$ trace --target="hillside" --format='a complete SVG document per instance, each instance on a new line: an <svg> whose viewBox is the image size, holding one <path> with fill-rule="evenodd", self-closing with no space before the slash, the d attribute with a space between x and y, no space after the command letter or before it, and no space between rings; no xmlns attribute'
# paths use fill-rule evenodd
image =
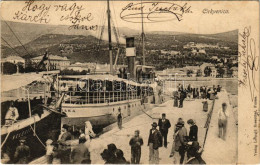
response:
<svg viewBox="0 0 260 165"><path fill-rule="evenodd" d="M68 26L60 25L51 25L41 24L23 23L7 21L1 21L1 33L2 37L6 40L13 46L20 46L19 42L17 40L11 31L8 26L9 25L23 44L29 43L29 42L34 40L43 35L48 34L56 34L75 35L86 35L86 36L90 35L90 31L78 30L68 30Z"/></svg>
<svg viewBox="0 0 260 165"><path fill-rule="evenodd" d="M97 34L93 34L88 31L80 30L68 30L68 26L41 25L10 22L7 22L12 29L21 41L26 49L29 51L29 55L19 43L8 27L5 22L2 22L1 29L2 36L20 54L20 56L27 58L38 56L44 53L48 47L48 50L53 54L66 56L73 62L96 62L105 63L109 61L107 49L107 41L102 41L100 47L99 53L95 48L98 44ZM217 44L218 43L222 45L230 47L233 50L237 50L238 32L239 31L236 30L227 32L215 34L195 34L161 31L163 32L148 32L145 36L145 44L146 50L152 50L171 49L172 46L177 45L181 47L189 42ZM127 27L118 28L120 35L120 43L124 45L125 43L124 36L135 36L135 46L140 50L140 32L136 30L133 30ZM6 43L2 41L1 44L2 57L6 57L12 55L17 55ZM62 44L74 44L73 48L69 48L74 51L64 52L60 45ZM103 40L106 40L107 35L106 28L103 34ZM115 43L115 37L111 38Z"/></svg>

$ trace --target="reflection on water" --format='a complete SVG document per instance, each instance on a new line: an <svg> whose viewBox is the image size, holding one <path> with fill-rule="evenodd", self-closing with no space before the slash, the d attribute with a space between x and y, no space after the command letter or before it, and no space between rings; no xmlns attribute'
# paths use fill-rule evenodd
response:
<svg viewBox="0 0 260 165"><path fill-rule="evenodd" d="M238 95L238 80L236 79L212 79L214 80L206 81L176 81L176 85L181 84L183 84L185 88L186 87L190 84L192 87L199 88L201 86L211 86L215 85L215 86L219 85L223 87L222 88L226 89L227 92L233 95ZM165 83L165 87L168 88L175 88L175 81L166 81Z"/></svg>

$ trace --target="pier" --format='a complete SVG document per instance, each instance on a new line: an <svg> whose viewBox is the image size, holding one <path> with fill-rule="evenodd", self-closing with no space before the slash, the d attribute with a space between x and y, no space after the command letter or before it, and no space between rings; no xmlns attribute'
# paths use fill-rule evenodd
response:
<svg viewBox="0 0 260 165"><path fill-rule="evenodd" d="M107 146L107 144L114 143L119 149L123 150L125 158L130 162L131 154L131 149L129 145L129 140L134 134L134 130L140 130L140 135L144 141L142 148L141 164L149 164L149 148L147 145L148 137L152 122L156 121L157 122L162 113L166 113L166 118L170 120L172 126L169 130L168 137L168 148L161 147L159 150L160 164L172 164L174 159L169 157L173 141L172 139L173 135L173 128L176 123L178 118L183 118L188 132L189 132L189 127L186 121L189 119L194 119L198 127L198 141L201 147L203 146L206 133L205 123L206 124L211 108L212 108L212 115L210 119L208 130L203 152L202 157L206 162L208 164L220 163L225 164L231 164L236 162L237 154L237 127L235 117L232 106L229 101L228 94L224 89L218 95L218 99L215 99L214 106L212 100L208 100L209 106L209 111L205 113L202 109L202 99L188 100L184 100L184 107L182 108L173 107L173 100L169 100L163 103L164 104L150 106L148 111L128 120L123 121L123 127L120 131L116 123L109 126L108 131L91 141L89 148L91 155L92 164L105 164L100 155L100 154ZM227 129L227 135L225 141L219 138L218 137L218 118L217 114L223 102L226 102L228 106L229 117ZM30 164L45 164L46 160L44 156L31 162Z"/></svg>

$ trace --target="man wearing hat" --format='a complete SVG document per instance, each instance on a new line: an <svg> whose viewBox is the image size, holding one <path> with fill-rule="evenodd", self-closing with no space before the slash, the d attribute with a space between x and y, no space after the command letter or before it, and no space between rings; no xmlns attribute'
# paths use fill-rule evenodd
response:
<svg viewBox="0 0 260 165"><path fill-rule="evenodd" d="M149 154L149 163L152 164L159 164L159 147L163 146L162 145L162 136L159 130L157 128L156 130L157 124L156 122L153 122L152 127L152 129L150 129L149 140L148 138Z"/></svg>
<svg viewBox="0 0 260 165"><path fill-rule="evenodd" d="M201 155L203 151L204 150L199 151L201 147L200 147L198 142L196 141L193 142L190 144L189 145L190 141L188 144L189 146L187 152L187 157L188 159L186 163L184 164L206 164L206 162L202 159Z"/></svg>
<svg viewBox="0 0 260 165"><path fill-rule="evenodd" d="M29 163L30 153L30 149L26 144L25 146L26 139L27 138L23 137L19 140L20 144L16 149L14 156L14 158L17 164L27 164Z"/></svg>
<svg viewBox="0 0 260 165"><path fill-rule="evenodd" d="M61 130L61 134L59 136L58 141L61 143L63 143L68 140L71 140L71 134L72 133L68 132L69 126L66 124L64 124Z"/></svg>
<svg viewBox="0 0 260 165"><path fill-rule="evenodd" d="M176 127L178 128L178 132L177 130L175 138L174 140L175 144L175 151L178 151L181 158L180 159L180 164L182 164L184 160L185 152L185 146L187 142L186 139L187 135L187 131L185 127L184 126L184 122L185 121L181 120L177 123Z"/></svg>
<svg viewBox="0 0 260 165"><path fill-rule="evenodd" d="M166 115L164 112L162 115L162 119L159 119L158 123L159 129L159 130L161 133L163 137L164 145L165 148L167 148L167 142L168 130L171 126L170 122L167 118L166 120Z"/></svg>

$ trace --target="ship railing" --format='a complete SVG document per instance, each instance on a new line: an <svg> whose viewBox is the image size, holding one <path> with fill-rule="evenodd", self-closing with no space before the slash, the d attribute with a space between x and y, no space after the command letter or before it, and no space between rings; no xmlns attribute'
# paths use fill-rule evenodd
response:
<svg viewBox="0 0 260 165"><path fill-rule="evenodd" d="M65 103L76 104L94 104L105 103L122 101L138 99L141 99L146 96L151 96L152 94L152 92L148 92L142 91L142 92L135 90L131 91L86 91L65 91L66 95L64 101L65 99ZM57 91L48 91L52 96L56 95L58 98L57 93L58 95Z"/></svg>
<svg viewBox="0 0 260 165"><path fill-rule="evenodd" d="M113 102L124 101L137 99L141 99L141 94L136 91L89 91L91 92L83 91L66 91L65 101L65 103L76 104L96 104Z"/></svg>

